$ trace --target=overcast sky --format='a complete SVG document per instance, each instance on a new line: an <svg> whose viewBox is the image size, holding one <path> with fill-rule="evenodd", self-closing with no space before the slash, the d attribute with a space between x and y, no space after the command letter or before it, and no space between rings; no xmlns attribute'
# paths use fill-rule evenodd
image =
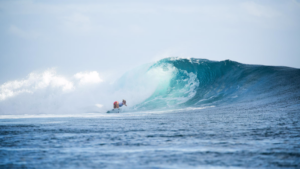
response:
<svg viewBox="0 0 300 169"><path fill-rule="evenodd" d="M0 0L0 84L11 80L23 78L33 71L43 71L50 68L55 68L59 73L67 76L83 71L97 71L104 80L106 76L120 75L128 70L145 63L149 63L162 58L172 56L202 58L213 60L223 60L227 59L250 64L277 65L300 68L300 1L294 0L276 0L254 1L233 0L221 1L212 0L206 1L195 0L145 1L119 1L115 0L103 1L58 1Z"/></svg>

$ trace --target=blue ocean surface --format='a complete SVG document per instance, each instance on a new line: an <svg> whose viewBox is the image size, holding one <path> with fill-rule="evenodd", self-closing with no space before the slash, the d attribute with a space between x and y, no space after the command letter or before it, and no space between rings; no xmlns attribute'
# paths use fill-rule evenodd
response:
<svg viewBox="0 0 300 169"><path fill-rule="evenodd" d="M1 113L0 118L0 168L300 168L300 69L284 67L253 65L248 65L228 60L219 62L202 59L167 58L150 65L125 73L113 86L125 92L133 83L140 87L146 85L144 78L149 79L157 85L150 96L129 108L123 108L120 113L90 112L59 114L10 114ZM127 100L128 105L131 100Z"/></svg>

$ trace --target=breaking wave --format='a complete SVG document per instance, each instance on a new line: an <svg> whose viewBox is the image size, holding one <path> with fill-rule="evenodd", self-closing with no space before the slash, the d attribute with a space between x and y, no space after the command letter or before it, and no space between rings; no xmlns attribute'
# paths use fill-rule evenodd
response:
<svg viewBox="0 0 300 169"><path fill-rule="evenodd" d="M221 61L212 61L204 59L166 58L154 63L146 64L127 72L123 76L113 83L100 78L98 72L80 72L69 78L57 75L55 71L48 71L39 74L37 73L31 74L25 79L5 83L0 86L0 114L46 114L61 113L59 114L74 113L105 112L111 109L114 101L120 101L126 98L128 106L126 110L133 111L167 109L195 108L241 104L246 104L251 107L258 107L261 109L266 106L276 105L276 108L299 110L300 104L300 69L285 67L273 66L251 65L244 64L229 60Z"/></svg>
<svg viewBox="0 0 300 169"><path fill-rule="evenodd" d="M173 75L169 78L164 78L164 81L159 84L151 96L139 104L135 106L135 109L148 109L167 108L188 107L211 106L226 105L236 103L269 104L282 104L286 106L299 106L300 100L300 70L294 68L274 66L251 65L243 64L231 60L219 61L212 61L204 59L195 59L167 58L161 60L154 64L148 69L147 74L159 69Z"/></svg>

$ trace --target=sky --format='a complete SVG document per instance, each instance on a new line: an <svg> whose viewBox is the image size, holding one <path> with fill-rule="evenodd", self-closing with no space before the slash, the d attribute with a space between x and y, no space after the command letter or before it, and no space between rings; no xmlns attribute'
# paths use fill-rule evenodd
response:
<svg viewBox="0 0 300 169"><path fill-rule="evenodd" d="M125 1L117 0L103 1L97 0L73 1L45 0L0 0L0 94L3 99L14 95L18 92L31 92L41 87L50 86L59 86L63 90L71 89L82 84L93 84L116 80L127 71L144 64L153 62L166 57L201 58L219 61L228 59L248 64L256 64L295 67L300 69L300 0L267 0L263 1L253 0L211 0L207 1L197 0L166 0L162 1L156 0L147 1L129 0Z"/></svg>

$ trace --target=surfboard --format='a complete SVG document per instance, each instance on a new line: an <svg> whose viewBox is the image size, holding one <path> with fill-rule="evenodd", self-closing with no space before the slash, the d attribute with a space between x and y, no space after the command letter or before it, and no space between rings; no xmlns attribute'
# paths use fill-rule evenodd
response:
<svg viewBox="0 0 300 169"><path fill-rule="evenodd" d="M106 112L108 113L119 113L120 111L120 110L116 108L117 109L113 109L109 111Z"/></svg>

